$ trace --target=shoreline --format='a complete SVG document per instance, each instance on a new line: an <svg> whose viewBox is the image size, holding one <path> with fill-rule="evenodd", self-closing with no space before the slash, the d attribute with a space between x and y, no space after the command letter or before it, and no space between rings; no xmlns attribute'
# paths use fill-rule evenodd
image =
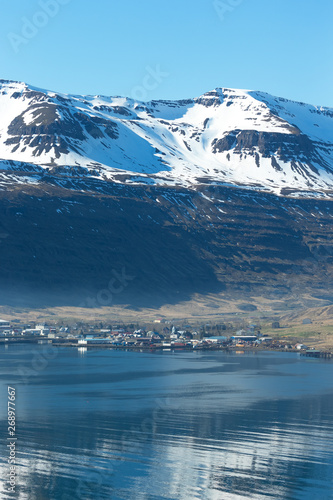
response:
<svg viewBox="0 0 333 500"><path fill-rule="evenodd" d="M303 350L303 349L275 347L269 346L236 346L230 345L188 346L165 346L157 344L155 346L149 345L143 345L139 346L135 345L110 345L110 343L86 344L81 345L77 343L69 342L53 342L48 339L26 338L14 338L10 339L0 339L0 346L19 345L48 345L56 348L63 347L61 348L91 349L99 349L122 350L143 352L156 351L215 351L234 352L239 354L247 352L274 352L299 353L301 357L306 357L326 359L333 359L333 352L314 349Z"/></svg>

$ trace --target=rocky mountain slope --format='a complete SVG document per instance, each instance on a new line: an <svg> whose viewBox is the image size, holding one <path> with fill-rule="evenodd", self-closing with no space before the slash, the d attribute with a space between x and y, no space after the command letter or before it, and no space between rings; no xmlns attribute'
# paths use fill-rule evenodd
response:
<svg viewBox="0 0 333 500"><path fill-rule="evenodd" d="M63 95L30 87L23 83L0 81L0 156L2 169L74 174L130 184L139 183L189 187L204 183L228 184L251 187L281 194L288 193L290 189L303 192L310 191L331 192L333 180L333 110L277 98L265 93L218 88L198 98L176 101L152 101L144 103L121 97Z"/></svg>
<svg viewBox="0 0 333 500"><path fill-rule="evenodd" d="M122 303L135 307L156 306L188 300L195 294L221 294L227 300L241 296L250 301L255 295L301 305L303 295L329 304L332 299L333 257L332 197L333 175L333 110L293 102L258 92L217 89L195 99L141 103L125 98L62 95L33 88L21 83L1 81L0 93L0 303L22 305L72 305L92 307Z"/></svg>

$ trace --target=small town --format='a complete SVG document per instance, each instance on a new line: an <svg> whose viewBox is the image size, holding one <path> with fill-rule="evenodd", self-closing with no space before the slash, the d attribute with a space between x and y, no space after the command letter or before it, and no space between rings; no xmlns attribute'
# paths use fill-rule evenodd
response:
<svg viewBox="0 0 333 500"><path fill-rule="evenodd" d="M21 343L47 343L57 347L75 347L80 349L95 348L105 348L143 350L154 350L158 349L167 350L240 350L244 349L267 350L276 350L292 352L297 352L310 357L318 357L331 358L333 353L316 349L294 339L285 339L280 336L272 336L262 333L261 326L256 324L243 325L243 328L238 329L232 324L202 324L197 329L190 325L177 326L166 320L156 320L152 323L143 325L135 324L117 324L113 325L101 323L93 324L78 322L69 325L60 323L42 323L32 322L25 324L18 320L0 320L0 344ZM279 323L272 322L273 328L279 329Z"/></svg>

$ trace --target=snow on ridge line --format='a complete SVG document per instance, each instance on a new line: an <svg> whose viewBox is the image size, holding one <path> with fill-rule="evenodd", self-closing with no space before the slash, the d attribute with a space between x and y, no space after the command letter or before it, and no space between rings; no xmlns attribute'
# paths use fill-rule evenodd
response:
<svg viewBox="0 0 333 500"><path fill-rule="evenodd" d="M150 101L146 103L118 97L88 96L76 96L68 94L57 94L14 82L5 84L0 82L2 89L11 90L0 95L0 158L35 164L43 167L54 162L59 166L74 165L82 166L98 176L129 175L146 175L152 179L160 174L166 180L182 185L197 184L200 178L205 178L207 182L227 182L245 185L263 185L272 191L291 187L301 190L330 188L333 184L333 176L329 166L333 164L332 115L328 108L319 108L253 91L218 88L194 99L175 101ZM85 140L60 135L51 148L37 148L39 144L47 134L38 133L30 136L31 147L19 130L20 141L17 145L7 133L8 127L12 120L24 112L24 124L34 127L42 123L43 106L36 115L29 107L29 91L34 99L36 90L61 103L61 97L66 96L68 102L62 103L73 116L79 112L83 120L80 126L84 132ZM250 132L272 134L283 134L290 138L279 146L287 150L287 155L268 155L255 144L243 145L239 152L231 143L236 141L237 134ZM318 150L294 152L288 160L288 149L293 147L292 137L300 134L307 135L310 140L305 146L311 146L311 139L318 142ZM93 122L97 135L90 135L86 124L96 119L111 121L118 129L118 137L107 137L100 122ZM67 147L63 147L58 158L56 148L60 148L60 139L66 141ZM64 122L67 118L57 110L57 121ZM28 93L22 100L17 94L19 89ZM128 117L126 109L132 112L133 116ZM214 152L214 145L216 141L219 145ZM257 140L255 133L251 140Z"/></svg>
<svg viewBox="0 0 333 500"><path fill-rule="evenodd" d="M139 101L126 96L116 96L100 94L75 94L59 92L52 90L50 90L35 86L22 81L0 79L0 88L5 87L15 87L28 90L40 92L53 97L55 96L66 97L77 99L100 99L104 100L117 99L123 99L137 103L148 104L153 102L174 103L179 103L191 100L193 101L200 98L219 91L223 97L224 93L235 94L239 94L253 96L257 96L261 98L265 97L283 102L295 103L304 106L312 106L321 110L328 110L333 111L333 107L329 107L321 105L314 105L295 100L273 95L267 92L251 89L238 89L230 87L217 87L200 95L195 97L174 99L164 99L149 101Z"/></svg>

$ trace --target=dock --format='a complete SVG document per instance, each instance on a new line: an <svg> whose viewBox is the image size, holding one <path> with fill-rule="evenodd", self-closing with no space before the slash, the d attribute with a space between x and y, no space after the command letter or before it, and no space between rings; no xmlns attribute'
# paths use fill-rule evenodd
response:
<svg viewBox="0 0 333 500"><path fill-rule="evenodd" d="M301 353L301 356L316 358L317 358L331 359L333 356L333 354L330 352L311 349L308 350L307 350L303 353Z"/></svg>

